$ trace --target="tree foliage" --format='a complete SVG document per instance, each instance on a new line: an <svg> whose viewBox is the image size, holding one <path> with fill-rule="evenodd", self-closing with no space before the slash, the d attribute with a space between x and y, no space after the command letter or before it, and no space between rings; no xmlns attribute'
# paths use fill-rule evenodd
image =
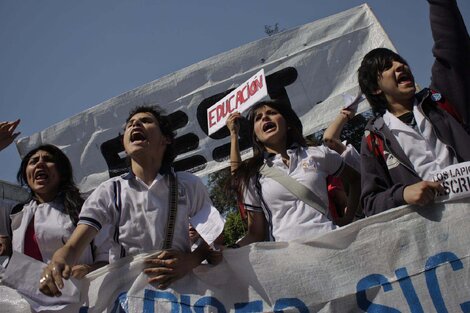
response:
<svg viewBox="0 0 470 313"><path fill-rule="evenodd" d="M230 187L229 189L231 176L229 167L208 175L208 186L211 199L218 210L223 214L228 212L237 208L236 194Z"/></svg>
<svg viewBox="0 0 470 313"><path fill-rule="evenodd" d="M228 246L229 245L236 243L237 240L244 236L246 232L244 226L243 222L239 213L237 210L228 212L226 219L224 230L224 244Z"/></svg>
<svg viewBox="0 0 470 313"><path fill-rule="evenodd" d="M276 22L274 25L264 25L265 31L265 33L269 36L271 36L280 32L284 31L284 29L282 29L279 27L279 23Z"/></svg>
<svg viewBox="0 0 470 313"><path fill-rule="evenodd" d="M208 179L208 184L210 196L215 206L226 219L224 230L224 245L230 245L234 243L245 234L245 230L243 222L237 208L237 200L235 192L229 187L231 178L230 169L228 168L209 174Z"/></svg>

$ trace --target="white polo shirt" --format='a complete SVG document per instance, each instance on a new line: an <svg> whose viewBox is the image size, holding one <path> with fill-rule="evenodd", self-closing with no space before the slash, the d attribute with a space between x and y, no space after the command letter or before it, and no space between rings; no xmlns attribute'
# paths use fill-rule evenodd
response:
<svg viewBox="0 0 470 313"><path fill-rule="evenodd" d="M116 228L116 241L124 251L124 254L114 253L109 262L125 255L134 255L144 252L161 249L166 233L166 226L169 209L169 181L168 176L157 175L154 181L149 186L130 172L121 176L112 178L99 185L86 201L81 212L79 224L87 224L99 230L105 225L110 225ZM210 200L207 190L198 177L186 172L177 172L178 186L178 204L172 248L190 253L190 245L188 227L189 222L193 225L204 240L210 245L219 236L223 229L224 223L223 219ZM115 192L116 184L120 184L120 191Z"/></svg>
<svg viewBox="0 0 470 313"><path fill-rule="evenodd" d="M446 145L436 137L431 123L426 118L415 100L413 110L413 114L416 121L416 129L409 126L396 117L388 111L383 115L384 122L395 137L417 173L424 180L432 180L433 174L450 165L458 163L456 159L453 158Z"/></svg>
<svg viewBox="0 0 470 313"><path fill-rule="evenodd" d="M26 231L29 224L34 216L34 229L40 251L44 262L47 263L51 260L53 253L64 245L70 237L75 228L69 216L64 210L62 201L57 200L46 203L39 203L33 199L29 203L25 204L20 212L10 215L12 232L12 247L14 251L24 253L24 244ZM76 264L92 264L98 261L108 261L109 256L108 252L111 246L111 243L102 238L97 238L100 242L99 246L89 246L82 254Z"/></svg>
<svg viewBox="0 0 470 313"><path fill-rule="evenodd" d="M244 202L247 209L252 211L263 212L268 223L271 240L276 241L288 241L307 238L312 238L318 234L335 229L335 225L325 216L299 199L283 186L271 178L261 176L258 183L253 177L244 195ZM265 163L271 164L311 190L323 201L325 209L328 205L327 184L327 176L331 175L335 176L341 172L343 165L343 159L339 154L325 146L316 147L300 147L287 150L290 160L289 168L283 163L280 155L271 156L265 159ZM259 183L262 199L258 196L256 184Z"/></svg>

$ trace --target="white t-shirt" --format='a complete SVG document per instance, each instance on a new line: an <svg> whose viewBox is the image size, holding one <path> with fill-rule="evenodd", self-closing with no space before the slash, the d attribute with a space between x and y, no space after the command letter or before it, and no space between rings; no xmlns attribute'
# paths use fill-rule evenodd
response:
<svg viewBox="0 0 470 313"><path fill-rule="evenodd" d="M23 253L26 230L34 216L34 229L40 252L44 262L48 263L51 259L54 252L63 246L65 242L69 239L75 228L69 216L64 210L62 201L54 201L46 203L39 203L35 200L31 200L29 203L25 204L20 212L10 215L12 232L12 246L13 250ZM97 238L100 244L93 247L90 245L82 254L76 264L92 264L98 261L108 261L111 244L106 238Z"/></svg>
<svg viewBox="0 0 470 313"><path fill-rule="evenodd" d="M258 196L255 178L252 179L244 195L244 202L247 209L252 211L263 212L268 223L271 241L288 241L305 238L311 238L320 233L335 229L335 225L324 215L300 200L283 186L271 178L261 176L259 182L262 198ZM327 176L340 174L343 166L343 159L338 153L324 146L316 147L300 147L287 150L290 160L289 168L283 163L280 155L271 156L265 159L265 164L274 166L307 187L323 201L324 207L328 208L327 181Z"/></svg>
<svg viewBox="0 0 470 313"><path fill-rule="evenodd" d="M408 158L414 169L423 180L432 180L433 174L450 165L457 163L450 153L447 146L437 138L434 132L432 124L427 120L417 104L416 99L413 109L413 113L416 123L416 130L404 123L388 111L383 115L384 122L391 131L397 140L405 154Z"/></svg>
<svg viewBox="0 0 470 313"><path fill-rule="evenodd" d="M166 226L169 209L169 181L168 176L158 175L149 187L131 172L120 176L112 178L99 185L86 201L81 212L79 224L87 224L99 230L105 225L118 226L117 237L120 248L124 249L125 255L134 255L144 252L161 249L166 233ZM223 219L210 200L207 190L198 177L186 172L177 172L178 186L178 204L172 248L182 251L190 252L188 225L189 221L205 241L210 245L219 236L223 229L224 223ZM113 251L110 261L116 260L124 255ZM116 193L113 188L120 183L120 191Z"/></svg>

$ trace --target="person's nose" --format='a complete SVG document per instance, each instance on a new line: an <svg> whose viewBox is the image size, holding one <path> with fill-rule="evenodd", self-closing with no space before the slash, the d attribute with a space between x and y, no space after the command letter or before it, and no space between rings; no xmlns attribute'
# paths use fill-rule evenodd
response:
<svg viewBox="0 0 470 313"><path fill-rule="evenodd" d="M405 65L403 63L399 62L395 62L395 71L398 72L403 72L405 68Z"/></svg>
<svg viewBox="0 0 470 313"><path fill-rule="evenodd" d="M137 119L132 121L130 126L133 127L142 126L143 124L141 120Z"/></svg>

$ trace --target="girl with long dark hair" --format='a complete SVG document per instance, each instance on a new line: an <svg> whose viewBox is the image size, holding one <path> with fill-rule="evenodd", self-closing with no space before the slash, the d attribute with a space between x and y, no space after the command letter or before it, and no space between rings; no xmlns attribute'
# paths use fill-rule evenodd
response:
<svg viewBox="0 0 470 313"><path fill-rule="evenodd" d="M29 256L46 263L50 261L53 254L56 250L64 245L77 225L79 214L84 201L73 180L73 173L71 164L68 158L57 146L46 144L29 151L22 160L17 176L19 183L29 188L31 192L31 199L25 203L15 206L10 216L12 232L12 246L14 251L21 252ZM99 249L93 245L86 249L72 271L72 275L77 278L82 277L92 270L107 263L109 246L102 244Z"/></svg>
<svg viewBox="0 0 470 313"><path fill-rule="evenodd" d="M327 186L326 178L330 175L341 177L344 181L350 185L348 202L357 202L359 182L359 174L344 162L341 156L334 151L324 146L308 146L302 132L303 128L300 120L288 103L280 100L261 101L251 108L248 116L253 144L253 157L241 163L235 173L234 178L237 191L244 196L243 202L249 212L248 229L247 235L238 242L240 246L259 241L287 241L311 237L335 228L325 209L328 205ZM306 202L305 198L293 193L291 186L301 184L302 190L308 189L309 198L315 200ZM287 183L281 183L273 176L283 176L288 177Z"/></svg>

